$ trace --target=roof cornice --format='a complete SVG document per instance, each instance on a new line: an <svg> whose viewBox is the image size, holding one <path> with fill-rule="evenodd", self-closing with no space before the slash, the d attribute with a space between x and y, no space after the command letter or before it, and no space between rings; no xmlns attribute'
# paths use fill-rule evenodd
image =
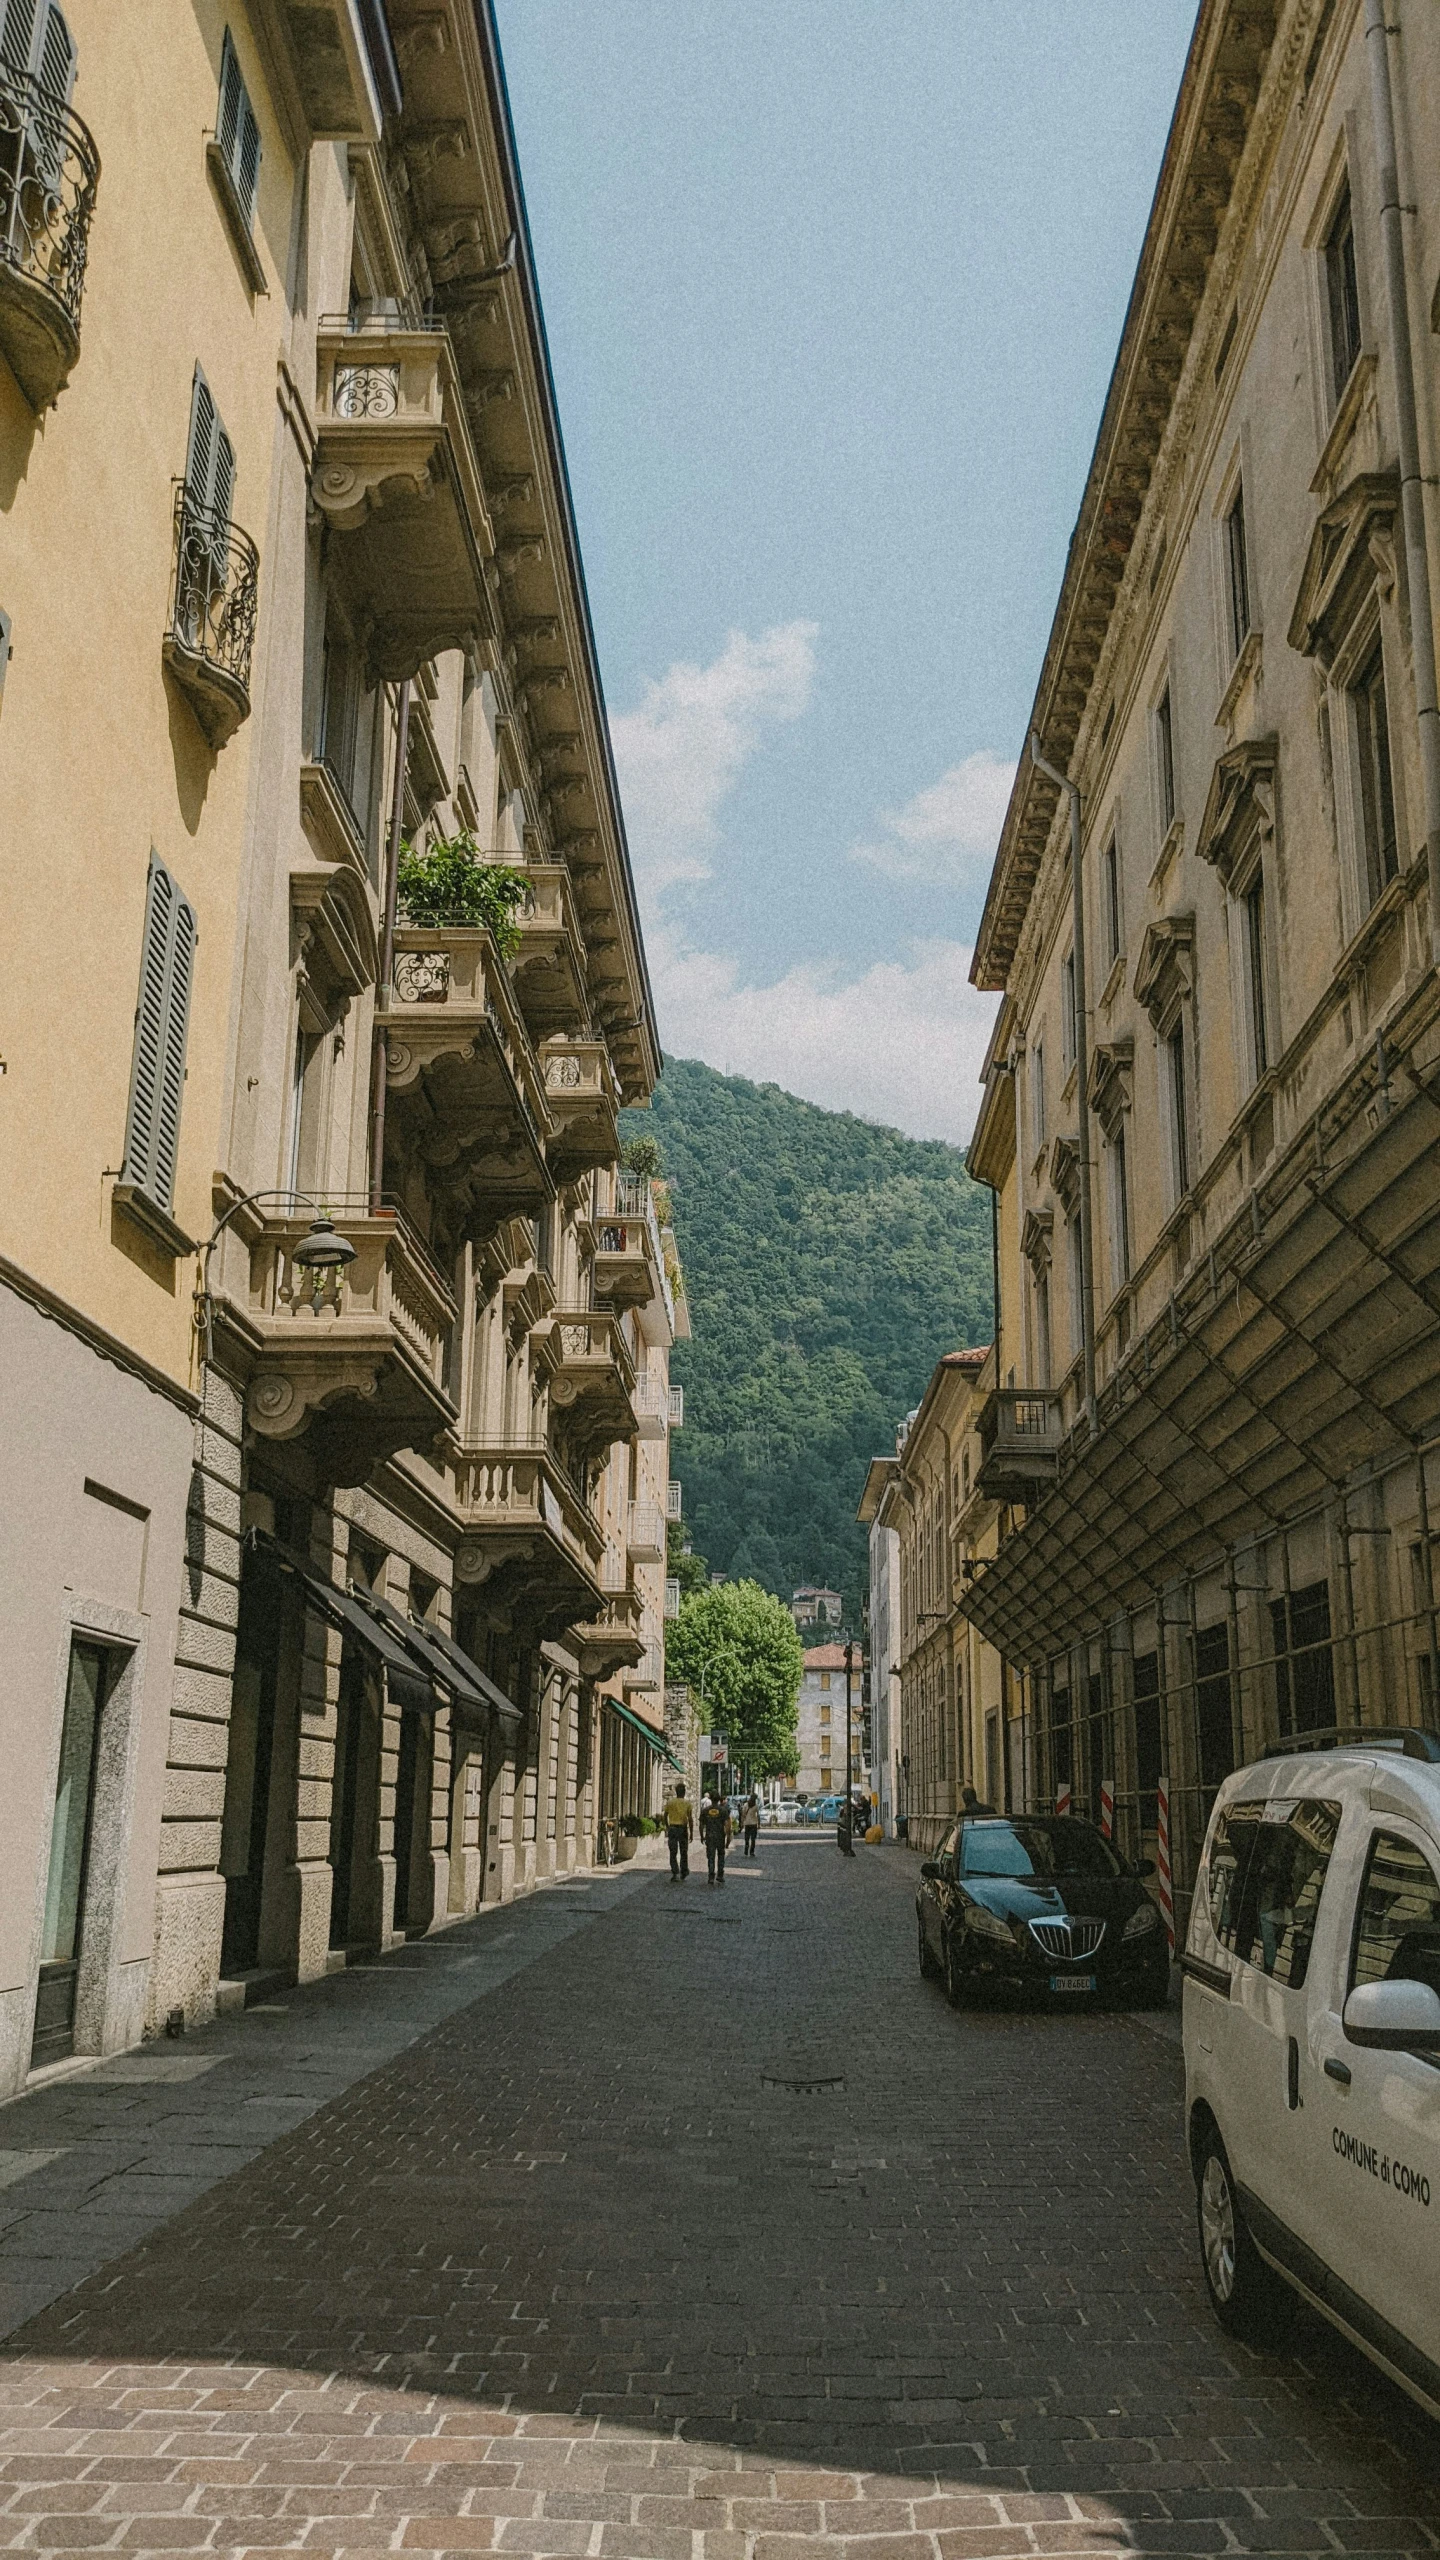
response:
<svg viewBox="0 0 1440 2560"><path fill-rule="evenodd" d="M1028 728L1040 735L1048 761L1066 769L1074 751L1164 433L1172 410L1281 14L1282 0L1202 0L1182 79ZM1054 819L1058 789L1025 757L1019 763L970 968L974 985L995 991L1006 986Z"/></svg>

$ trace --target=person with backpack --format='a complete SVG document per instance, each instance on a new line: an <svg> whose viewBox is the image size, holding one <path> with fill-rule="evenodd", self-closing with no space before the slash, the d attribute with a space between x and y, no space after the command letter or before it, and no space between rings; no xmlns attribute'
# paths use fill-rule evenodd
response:
<svg viewBox="0 0 1440 2560"><path fill-rule="evenodd" d="M725 1852L733 1833L728 1804L713 1796L706 1796L700 1818L700 1833L707 1857L708 1882L713 1886L724 1884Z"/></svg>

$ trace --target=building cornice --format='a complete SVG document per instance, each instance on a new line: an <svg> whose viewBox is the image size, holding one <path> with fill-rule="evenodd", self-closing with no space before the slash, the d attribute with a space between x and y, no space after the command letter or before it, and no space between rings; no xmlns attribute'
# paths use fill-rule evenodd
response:
<svg viewBox="0 0 1440 2560"><path fill-rule="evenodd" d="M1029 724L1042 738L1048 760L1064 768L1072 763L1154 471L1173 413L1282 14L1281 0L1203 0L1182 81ZM1049 841L1057 803L1056 789L1026 757L1017 771L970 971L978 988L1006 987ZM1292 11L1291 47L1308 31L1310 11L1302 3Z"/></svg>

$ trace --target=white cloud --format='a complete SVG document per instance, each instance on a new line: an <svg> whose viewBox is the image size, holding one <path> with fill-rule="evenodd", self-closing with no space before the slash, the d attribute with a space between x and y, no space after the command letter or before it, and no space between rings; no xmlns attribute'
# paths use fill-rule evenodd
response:
<svg viewBox="0 0 1440 2560"><path fill-rule="evenodd" d="M971 952L956 941L937 939L912 944L907 959L877 962L857 978L844 979L839 963L802 963L768 985L742 986L736 963L719 955L687 949L664 928L648 941L663 1043L671 1054L701 1058L720 1070L778 1084L805 1099L901 1128L910 1135L966 1142L979 1104L978 1077L997 1002L967 981Z"/></svg>
<svg viewBox="0 0 1440 2560"><path fill-rule="evenodd" d="M898 810L883 813L884 838L854 847L851 858L899 879L959 884L990 864L996 849L1016 769L1015 763L984 749L970 754Z"/></svg>
<svg viewBox="0 0 1440 2560"><path fill-rule="evenodd" d="M677 661L661 679L650 681L637 708L612 719L611 727L631 847L639 880L653 895L675 883L709 877L708 851L715 839L717 812L770 723L797 719L808 707L815 663L816 623L798 620L769 629L756 640L737 630L709 666Z"/></svg>

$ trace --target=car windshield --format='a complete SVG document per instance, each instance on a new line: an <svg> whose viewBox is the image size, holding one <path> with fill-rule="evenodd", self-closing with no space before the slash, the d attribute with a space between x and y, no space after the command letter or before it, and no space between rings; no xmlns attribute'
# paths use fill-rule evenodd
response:
<svg viewBox="0 0 1440 2560"><path fill-rule="evenodd" d="M966 1821L961 1833L961 1873L967 1877L1051 1878L1074 1876L1113 1876L1121 1871L1112 1850L1086 1822L1060 1816L1052 1820L1002 1820Z"/></svg>

